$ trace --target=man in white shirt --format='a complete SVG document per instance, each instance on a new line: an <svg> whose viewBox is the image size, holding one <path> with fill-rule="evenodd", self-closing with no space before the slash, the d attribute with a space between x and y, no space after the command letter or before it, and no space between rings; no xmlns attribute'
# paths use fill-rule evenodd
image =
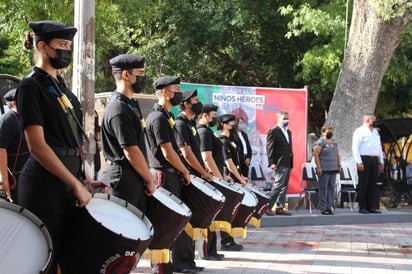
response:
<svg viewBox="0 0 412 274"><path fill-rule="evenodd" d="M379 191L376 183L379 172L383 172L384 166L382 147L379 132L374 128L374 124L377 118L372 114L367 114L363 116L363 125L358 128L354 131L352 142L352 152L357 165L358 177L358 191L359 213L367 214L368 213L382 213L377 208L379 201Z"/></svg>

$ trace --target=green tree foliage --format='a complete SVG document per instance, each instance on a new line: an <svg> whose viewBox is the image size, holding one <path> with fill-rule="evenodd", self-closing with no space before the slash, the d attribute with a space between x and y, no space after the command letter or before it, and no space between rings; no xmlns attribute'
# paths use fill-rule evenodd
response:
<svg viewBox="0 0 412 274"><path fill-rule="evenodd" d="M301 87L309 84L309 120L311 128L316 129L323 124L333 94L343 58L347 20L345 16L347 0L326 1L304 0L171 0L96 0L96 93L115 89L108 60L118 54L129 52L146 56L146 70L149 81L145 92L152 92L150 81L161 75L178 73L184 81L201 83L255 86ZM30 21L50 19L73 24L74 0L52 0L48 1L26 0L3 0L0 4L0 72L22 76L28 73L32 64L31 53L22 48L22 37ZM409 26L400 39L398 48L386 75L379 104L383 116L394 116L409 112L411 100L401 100L410 97L411 84L409 79L411 43L411 32ZM383 2L395 5L401 0L378 1L370 0L377 3L377 9L386 10ZM399 111L391 112L391 105L396 105ZM390 18L396 14L383 13Z"/></svg>

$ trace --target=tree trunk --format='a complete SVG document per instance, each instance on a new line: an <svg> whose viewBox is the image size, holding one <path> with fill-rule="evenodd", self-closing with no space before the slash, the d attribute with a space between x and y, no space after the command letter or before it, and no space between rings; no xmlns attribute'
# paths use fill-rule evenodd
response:
<svg viewBox="0 0 412 274"><path fill-rule="evenodd" d="M377 13L374 7L370 5L369 0L354 0L353 13L348 42L339 78L329 110L328 117L326 123L331 124L334 128L334 134L339 146L340 154L344 162L352 163L353 161L351 146L352 144L352 135L355 129L361 125L363 115L369 113L374 113L378 98L382 79L389 64L399 36L406 24L409 18L409 14L405 14L401 17L397 17L393 18L389 21L384 21Z"/></svg>

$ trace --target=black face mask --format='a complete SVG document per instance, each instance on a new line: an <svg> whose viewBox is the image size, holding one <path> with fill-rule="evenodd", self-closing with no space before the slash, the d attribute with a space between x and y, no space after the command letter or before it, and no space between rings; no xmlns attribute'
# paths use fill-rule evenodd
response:
<svg viewBox="0 0 412 274"><path fill-rule="evenodd" d="M170 98L170 102L172 105L173 106L179 105L182 101L183 95L181 92L174 92L174 96L171 100Z"/></svg>
<svg viewBox="0 0 412 274"><path fill-rule="evenodd" d="M375 127L376 129L377 125L376 121L373 121L372 126L373 127Z"/></svg>
<svg viewBox="0 0 412 274"><path fill-rule="evenodd" d="M200 102L193 104L192 105L192 109L195 113L196 117L197 116L201 113L203 106L204 105Z"/></svg>
<svg viewBox="0 0 412 274"><path fill-rule="evenodd" d="M212 117L212 120L209 124L210 127L212 127L216 125L218 121L217 117Z"/></svg>
<svg viewBox="0 0 412 274"><path fill-rule="evenodd" d="M66 68L71 63L72 59L72 50L56 49L49 46L47 46L56 51L56 56L57 57L53 58L49 56L48 55L50 63L55 69L59 69Z"/></svg>
<svg viewBox="0 0 412 274"><path fill-rule="evenodd" d="M134 93L139 93L144 89L146 81L146 76L139 76L135 75L136 79L136 81L135 83L131 85L133 89Z"/></svg>
<svg viewBox="0 0 412 274"><path fill-rule="evenodd" d="M333 137L333 133L331 132L327 132L325 136L327 139L331 139Z"/></svg>

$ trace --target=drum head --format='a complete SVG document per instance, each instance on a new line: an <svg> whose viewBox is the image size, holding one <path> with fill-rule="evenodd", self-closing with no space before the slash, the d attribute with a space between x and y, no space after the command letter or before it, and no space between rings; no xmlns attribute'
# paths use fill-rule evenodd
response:
<svg viewBox="0 0 412 274"><path fill-rule="evenodd" d="M243 191L237 186L233 183L230 183L226 181L216 177L214 177L213 183L220 186L221 187L225 188L233 192L236 192L243 195Z"/></svg>
<svg viewBox="0 0 412 274"><path fill-rule="evenodd" d="M241 204L246 206L249 207L256 207L258 203L258 200L255 194L246 187L242 185L236 183L235 185L239 185L244 192L245 194L242 201L241 200Z"/></svg>
<svg viewBox="0 0 412 274"><path fill-rule="evenodd" d="M194 187L195 187L213 199L213 200L221 202L225 202L225 196L218 190L213 186L204 180L194 175L191 175L191 181Z"/></svg>
<svg viewBox="0 0 412 274"><path fill-rule="evenodd" d="M180 215L190 217L192 214L190 210L185 203L184 203L176 196L167 190L161 187L160 187L156 189L156 191L151 195L163 204L169 209L172 210Z"/></svg>
<svg viewBox="0 0 412 274"><path fill-rule="evenodd" d="M86 206L86 208L91 216L99 223L103 226L116 234L120 234L124 237L135 240L139 239L144 241L150 239L153 235L153 229L149 230L152 226L149 220L145 217L143 218L141 211L122 200L114 196L105 194L95 194L94 196Z"/></svg>
<svg viewBox="0 0 412 274"><path fill-rule="evenodd" d="M22 274L41 273L45 272L51 262L52 254L52 245L50 236L47 230L41 221L31 212L17 205L6 202L0 201L0 267L1 273L15 273Z"/></svg>
<svg viewBox="0 0 412 274"><path fill-rule="evenodd" d="M246 188L251 191L256 195L260 196L266 199L270 199L270 196L265 192L260 189L259 189L256 187L251 186L247 185Z"/></svg>

